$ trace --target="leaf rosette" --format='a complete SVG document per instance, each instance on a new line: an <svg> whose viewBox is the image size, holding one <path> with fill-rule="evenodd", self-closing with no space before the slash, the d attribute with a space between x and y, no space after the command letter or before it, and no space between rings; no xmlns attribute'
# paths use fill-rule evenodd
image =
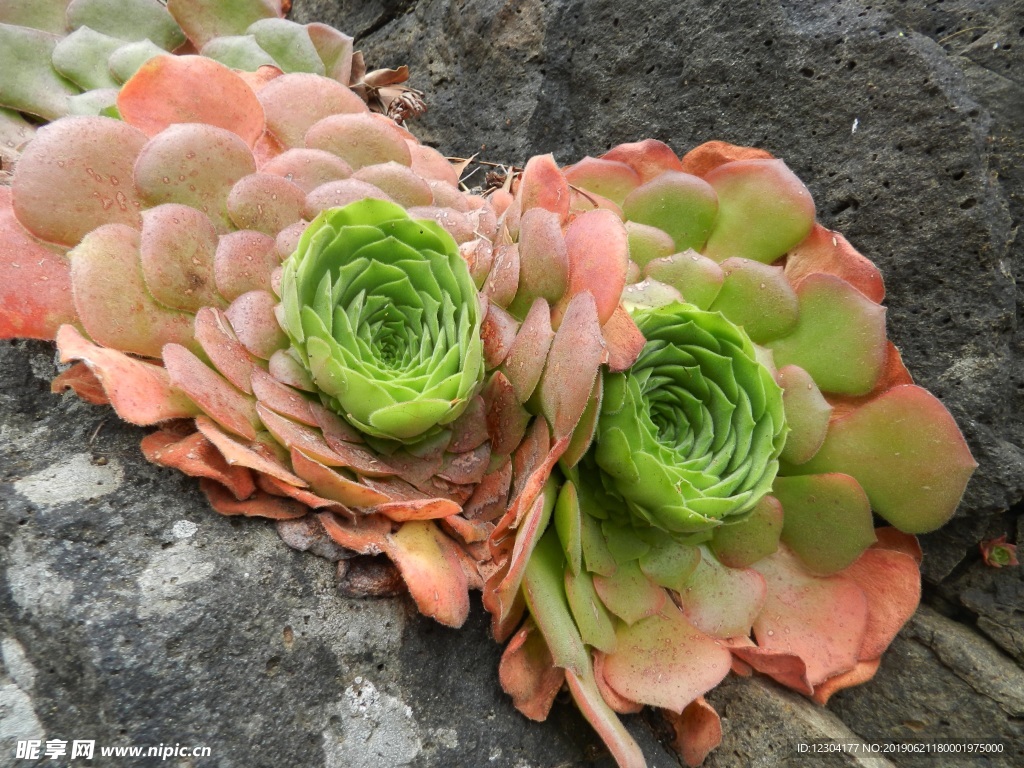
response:
<svg viewBox="0 0 1024 768"><path fill-rule="evenodd" d="M435 221L411 219L403 208L385 201L368 199L321 213L301 236L296 252L284 263L281 286L285 330L326 405L368 436L407 443L416 442L436 434L463 413L484 376L480 309L475 287L455 241Z"/></svg>
<svg viewBox="0 0 1024 768"><path fill-rule="evenodd" d="M724 518L734 518L750 511L760 498L771 490L787 431L780 389L769 370L759 363L752 343L743 331L719 314L676 303L633 315L648 342L634 365L625 373L608 374L593 456L606 490L624 501L634 525L649 525L678 535L707 531Z"/></svg>

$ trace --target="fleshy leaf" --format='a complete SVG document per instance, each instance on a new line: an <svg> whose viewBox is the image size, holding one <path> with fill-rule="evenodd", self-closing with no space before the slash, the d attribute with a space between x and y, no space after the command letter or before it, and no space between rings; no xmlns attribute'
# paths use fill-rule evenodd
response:
<svg viewBox="0 0 1024 768"><path fill-rule="evenodd" d="M730 522L715 529L709 545L718 560L728 567L737 568L744 568L777 551L783 526L783 510L779 501L772 496L764 496L753 509L748 516L737 522Z"/></svg>
<svg viewBox="0 0 1024 768"><path fill-rule="evenodd" d="M45 247L38 241L29 236L15 218L11 205L11 193L9 188L0 186L0 338L26 337L53 340L60 325L76 322L77 315L72 298L70 268L67 258Z"/></svg>
<svg viewBox="0 0 1024 768"><path fill-rule="evenodd" d="M503 690L512 697L514 706L523 714L535 721L542 721L546 719L556 696L565 681L564 669L554 666L553 660L543 637L532 622L527 622L509 642L502 656L499 668L499 679Z"/></svg>
<svg viewBox="0 0 1024 768"><path fill-rule="evenodd" d="M705 310L711 307L721 291L725 277L722 267L710 259L692 250L653 259L646 263L643 270L644 276L668 285L677 290L684 301Z"/></svg>
<svg viewBox="0 0 1024 768"><path fill-rule="evenodd" d="M853 477L839 473L776 478L772 491L783 507L784 517L782 540L812 572L825 575L841 571L855 561L875 540L870 504L864 491Z"/></svg>
<svg viewBox="0 0 1024 768"><path fill-rule="evenodd" d="M620 695L632 700L680 712L695 699L717 685L729 671L731 664L730 652L716 641L695 628L670 601L660 613L631 625L620 625L617 632L618 642L617 651L606 658L604 667L605 679Z"/></svg>
<svg viewBox="0 0 1024 768"><path fill-rule="evenodd" d="M789 551L783 548L752 566L765 577L768 587L768 598L764 609L753 625L759 648L774 654L793 654L805 663L808 683L813 686L832 676L852 669L857 664L860 648L866 633L868 606L864 592L852 579L839 575L823 578L809 575Z"/></svg>
<svg viewBox="0 0 1024 768"><path fill-rule="evenodd" d="M112 348L154 358L160 357L164 345L171 342L198 347L192 335L193 315L163 307L153 299L145 284L140 263L140 235L138 231L122 224L110 224L91 231L69 255L75 305L83 326L94 340Z"/></svg>
<svg viewBox="0 0 1024 768"><path fill-rule="evenodd" d="M631 192L623 203L623 214L630 220L658 228L670 235L674 241L675 251L680 252L690 249L702 249L711 231L717 213L718 203L715 192L707 182L695 176L679 172L669 171L660 175Z"/></svg>
<svg viewBox="0 0 1024 768"><path fill-rule="evenodd" d="M198 56L161 56L149 60L124 84L118 97L118 108L123 119L141 130L149 137L154 137L173 123L202 123L236 133L251 149L264 131L263 109L252 89L230 69L211 59Z"/></svg>
<svg viewBox="0 0 1024 768"><path fill-rule="evenodd" d="M172 15L196 47L200 48L213 38L241 34L253 23L261 19L280 17L280 3L273 0L221 0L217 2L210 2L206 0L167 0L167 9Z"/></svg>
<svg viewBox="0 0 1024 768"><path fill-rule="evenodd" d="M235 133L214 126L197 123L172 125L148 142L139 154L134 171L136 187L144 201L153 206L163 203L178 203L191 206L207 214L222 234L234 229L227 210L227 198L232 188L238 181L256 170L254 158L250 150Z"/></svg>
<svg viewBox="0 0 1024 768"><path fill-rule="evenodd" d="M125 421L142 426L196 415L198 410L192 402L173 386L164 368L138 360L118 351L98 346L85 339L78 330L66 324L58 332L56 338L62 361L82 360L97 377L116 412Z"/></svg>
<svg viewBox="0 0 1024 768"><path fill-rule="evenodd" d="M775 267L742 258L730 258L721 263L724 280L717 296L710 306L710 311L720 311L732 322L743 327L753 342L761 344L789 333L798 321L798 304L797 297L786 278L781 267Z"/></svg>
<svg viewBox="0 0 1024 768"><path fill-rule="evenodd" d="M581 292L588 292L593 296L600 324L607 323L618 306L624 285L629 257L628 240L624 226L616 215L606 210L592 210L579 215L570 224L564 233L569 267L568 286L562 301L556 307L553 322L556 328L572 299ZM594 281L594 275L602 275L601 281Z"/></svg>
<svg viewBox="0 0 1024 768"><path fill-rule="evenodd" d="M822 395L816 384L809 374L797 365L786 365L777 372L777 380L783 388L783 402L787 425L791 428L780 458L795 465L804 463L814 455L824 441L833 409Z"/></svg>
<svg viewBox="0 0 1024 768"><path fill-rule="evenodd" d="M911 533L924 533L938 528L953 515L976 464L952 416L933 395L915 385L901 385L893 388L841 419L833 420L821 449L810 461L795 468L800 474L841 471L853 476L865 490L874 511L901 530Z"/></svg>
<svg viewBox="0 0 1024 768"><path fill-rule="evenodd" d="M796 289L799 302L799 319L791 334L766 344L773 352L777 366L796 364L808 372L822 391L851 395L860 395L871 391L882 372L886 354L885 309L871 301L847 282L831 275L816 273L805 278Z"/></svg>
<svg viewBox="0 0 1024 768"><path fill-rule="evenodd" d="M13 206L18 219L28 230L41 239L70 246L77 245L86 234L104 224L117 223L137 227L141 224L137 194L132 185L133 166L145 142L145 136L138 130L120 121L103 117L71 117L41 128L20 157L13 183Z"/></svg>
<svg viewBox="0 0 1024 768"><path fill-rule="evenodd" d="M346 113L360 114L368 111L365 103L354 93L343 85L312 74L302 73L292 73L278 77L259 91L258 98L266 115L266 128L287 147L302 147L307 130L321 120L331 115Z"/></svg>
<svg viewBox="0 0 1024 768"><path fill-rule="evenodd" d="M803 184L781 160L754 159L730 162L709 172L705 178L719 196L719 214L704 250L705 255L719 262L731 257L741 257L765 263L772 263L805 238L814 224L815 208L809 192Z"/></svg>

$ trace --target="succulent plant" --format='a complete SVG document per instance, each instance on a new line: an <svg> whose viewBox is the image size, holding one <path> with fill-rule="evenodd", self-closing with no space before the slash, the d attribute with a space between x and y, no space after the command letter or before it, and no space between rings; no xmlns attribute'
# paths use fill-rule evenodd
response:
<svg viewBox="0 0 1024 768"><path fill-rule="evenodd" d="M229 3L204 0L44 0L34 1L0 0L0 144L18 146L35 120L52 120L68 114L117 116L117 93L120 88L148 59L173 52L188 54L199 53L233 68L253 72L268 65L287 73L311 73L331 78L354 88L374 110L402 120L426 110L421 93L403 84L409 75L406 67L366 72L361 54L354 52L352 38L323 23L299 24L283 18L290 6L289 0L235 0Z"/></svg>
<svg viewBox="0 0 1024 768"><path fill-rule="evenodd" d="M461 193L452 166L338 82L318 75L265 70L245 76L205 57L173 56L148 61L120 90L117 105L123 120L85 116L63 117L40 129L24 150L9 188L0 186L0 335L55 338L64 361L78 361L54 380L55 391L70 387L92 402L107 402L129 423L160 427L142 441L147 458L198 477L213 507L220 512L288 520L304 517L309 531L363 553L386 554L397 564L422 611L449 625L461 624L468 610L468 588L481 580L471 550L484 535L461 512L488 468L490 451L481 388L480 302L459 248L493 232L495 220L484 200Z"/></svg>
<svg viewBox="0 0 1024 768"><path fill-rule="evenodd" d="M600 219L606 229L590 234L607 251L613 229L627 238L627 255L588 271L586 281L614 307L619 298L646 342L633 363L604 369L597 385L584 376L562 400L581 400L592 391L588 418L533 407L532 440L543 448L561 420L574 426L578 450L541 462L542 451L530 446L513 478L508 506L490 539L503 583L484 595L499 641L511 637L501 662L501 683L524 715L543 720L563 683L622 766L643 766L643 754L615 716L648 704L663 708L677 731L676 746L689 764L697 765L722 736L718 717L702 697L730 672L762 672L822 703L836 690L871 679L883 651L919 603L919 548L912 534L935 530L951 516L976 465L953 419L937 399L914 384L885 333L882 280L876 268L837 234L817 225L811 195L786 166L762 151L711 142L679 158L663 143L647 141L620 146L563 170L545 160L545 185L535 185L529 164L515 193L496 192L502 230L529 239L528 221L544 210L584 238L583 221ZM576 347L600 346L603 338L594 331ZM892 525L875 529L873 512Z"/></svg>
<svg viewBox="0 0 1024 768"><path fill-rule="evenodd" d="M996 568L1019 565L1017 554L1017 545L1007 542L1007 535L1003 534L1002 536L980 542L979 547L986 565Z"/></svg>
<svg viewBox="0 0 1024 768"><path fill-rule="evenodd" d="M501 683L524 715L543 720L564 684L622 766L642 766L644 758L616 715L650 705L666 710L685 761L697 765L721 737L718 715L702 697L729 673L761 672L823 703L836 690L871 679L882 653L919 602L921 551L913 535L936 529L952 516L976 463L943 404L913 382L885 333L882 276L840 236L818 225L809 192L784 163L761 151L711 141L681 158L656 140L627 144L564 169L549 155L535 157L486 199L463 191L453 166L399 125L424 107L404 68L367 73L349 38L327 27L286 23L275 0L134 2L139 12L130 30L110 0L49 3L0 2L0 49L17 58L26 78L0 66L0 149L18 161L9 186L0 186L0 337L55 339L67 368L53 382L152 430L141 444L148 459L195 476L217 512L275 519L286 542L322 550L326 542L392 559L422 613L455 627L467 618L470 588L481 588L496 639L508 642L500 666ZM981 548L990 565L1016 562L1005 537Z"/></svg>

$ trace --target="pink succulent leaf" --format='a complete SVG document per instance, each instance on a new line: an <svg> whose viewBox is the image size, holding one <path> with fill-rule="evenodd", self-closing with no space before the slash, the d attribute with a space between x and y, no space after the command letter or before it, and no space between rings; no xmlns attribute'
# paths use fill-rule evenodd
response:
<svg viewBox="0 0 1024 768"><path fill-rule="evenodd" d="M811 575L787 549L781 547L778 552L751 566L764 576L768 586L767 600L764 609L753 625L758 647L770 653L797 656L806 666L806 680L813 687L831 676L851 670L859 660L861 646L866 635L868 618L868 600L857 582L843 574L824 578ZM742 658L760 670L754 659L741 654Z"/></svg>
<svg viewBox="0 0 1024 768"><path fill-rule="evenodd" d="M585 411L595 379L602 363L607 359L607 351L600 330L600 318L592 293L582 292L575 295L568 305L561 323L552 341L545 368L539 384L539 393L542 412L551 424L556 438L569 437Z"/></svg>
<svg viewBox="0 0 1024 768"><path fill-rule="evenodd" d="M650 259L643 264L643 276L665 284L678 291L681 299L702 309L710 309L722 290L725 277L722 267L712 260L692 250L682 252Z"/></svg>
<svg viewBox="0 0 1024 768"><path fill-rule="evenodd" d="M565 681L565 669L554 666L552 657L543 638L532 621L527 621L506 646L499 665L499 679L503 690L512 697L514 706L531 720L542 721L546 719L556 696Z"/></svg>
<svg viewBox="0 0 1024 768"><path fill-rule="evenodd" d="M29 235L17 220L12 209L10 188L0 186L0 338L26 337L52 340L60 326L78 321L72 297L70 266L65 256L50 249Z"/></svg>
<svg viewBox="0 0 1024 768"><path fill-rule="evenodd" d="M412 158L411 169L424 179L439 182L451 188L459 188L459 177L453 165L437 149L415 142L409 142L409 147Z"/></svg>
<svg viewBox="0 0 1024 768"><path fill-rule="evenodd" d="M278 301L276 297L264 290L255 290L243 294L235 299L227 308L224 313L238 339L249 352L263 360L268 360L277 351L288 346L288 340L278 321L275 311Z"/></svg>
<svg viewBox="0 0 1024 768"><path fill-rule="evenodd" d="M260 422L256 412L256 400L238 390L194 354L180 344L166 344L162 352L165 364L172 383L183 392L217 423L232 433L250 440L255 439Z"/></svg>
<svg viewBox="0 0 1024 768"><path fill-rule="evenodd" d="M775 159L769 152L759 149L734 145L720 141L709 141L691 150L682 157L681 164L684 172L703 177L716 168L727 163L740 160L770 160Z"/></svg>
<svg viewBox="0 0 1024 768"><path fill-rule="evenodd" d="M330 152L300 147L287 150L260 166L260 172L281 176L296 185L308 194L320 186L329 182L350 178L353 169L343 160Z"/></svg>
<svg viewBox="0 0 1024 768"><path fill-rule="evenodd" d="M504 361L503 370L513 387L517 398L524 403L530 398L540 380L555 334L551 327L550 308L547 302L542 298L537 298L524 319Z"/></svg>
<svg viewBox="0 0 1024 768"><path fill-rule="evenodd" d="M80 399L94 405L109 405L110 401L99 380L84 362L79 361L74 363L67 369L56 376L51 383L51 392L59 394L71 388Z"/></svg>
<svg viewBox="0 0 1024 768"><path fill-rule="evenodd" d="M233 186L226 200L227 213L237 228L259 231L273 237L286 227L301 219L306 205L306 192L297 185L278 175L260 172L243 177Z"/></svg>
<svg viewBox="0 0 1024 768"><path fill-rule="evenodd" d="M684 589L680 590L683 613L694 627L711 636L721 638L748 636L755 619L761 612L767 598L767 589L764 577L752 568L734 569L723 565L706 549Z"/></svg>
<svg viewBox="0 0 1024 768"><path fill-rule="evenodd" d="M603 210L594 210L579 215L570 223L565 232L565 241L569 267L568 286L564 296L555 309L553 325L557 328L568 309L568 305L576 295L587 291L593 296L600 325L608 322L620 302L629 257L628 238L621 220L611 212ZM594 280L594 275L602 275L600 282Z"/></svg>
<svg viewBox="0 0 1024 768"><path fill-rule="evenodd" d="M607 656L604 666L605 680L621 695L632 700L680 712L695 699L717 685L729 672L731 661L730 651L714 639L695 628L670 600L661 612L630 625L620 625L617 632L618 644L615 652Z"/></svg>
<svg viewBox="0 0 1024 768"><path fill-rule="evenodd" d="M564 174L567 181L571 186L583 189L605 198L621 206L626 196L641 184L640 175L627 164L613 160L585 157L583 160L565 169Z"/></svg>
<svg viewBox="0 0 1024 768"><path fill-rule="evenodd" d="M566 680L571 694L581 712L605 743L620 768L646 768L646 763L641 750L604 699L594 677L593 670L588 668L579 673L567 669Z"/></svg>
<svg viewBox="0 0 1024 768"><path fill-rule="evenodd" d="M295 486L268 475L258 475L256 481L259 489L274 496L286 497L299 502L310 510L327 511L350 518L356 516L351 509L336 500L321 496L308 489Z"/></svg>
<svg viewBox="0 0 1024 768"><path fill-rule="evenodd" d="M482 289L482 293L492 304L502 308L512 310L510 306L515 297L520 281L520 268L519 245L514 243L495 247L493 254L493 263Z"/></svg>
<svg viewBox="0 0 1024 768"><path fill-rule="evenodd" d="M464 623L469 611L468 581L457 552L458 546L430 520L413 520L405 523L387 537L385 551L398 567L420 612L447 626L458 627Z"/></svg>
<svg viewBox="0 0 1024 768"><path fill-rule="evenodd" d="M822 575L841 572L857 560L875 540L870 503L864 490L853 477L839 472L813 475L802 475L776 478L772 492L782 505L784 512L784 521L781 539L811 572Z"/></svg>
<svg viewBox="0 0 1024 768"><path fill-rule="evenodd" d="M1007 542L1007 535L1003 533L1000 537L982 541L979 545L985 564L991 567L997 568L1020 565L1017 555L1017 545Z"/></svg>
<svg viewBox="0 0 1024 768"><path fill-rule="evenodd" d="M612 373L625 370L635 362L641 351L645 342L643 335L629 314L623 307L619 306L613 312L610 318L602 327L602 335L609 353L608 368Z"/></svg>
<svg viewBox="0 0 1024 768"><path fill-rule="evenodd" d="M262 19L282 17L282 3L275 0L231 0L227 2L210 3L203 0L168 0L167 9L183 29L191 42L199 48L215 37L243 34L250 25Z"/></svg>
<svg viewBox="0 0 1024 768"><path fill-rule="evenodd" d="M795 287L808 275L816 273L831 274L841 278L858 289L870 300L879 303L884 299L885 291L882 276L875 265L856 251L842 235L815 224L810 234L787 254L785 269L787 278Z"/></svg>
<svg viewBox="0 0 1024 768"><path fill-rule="evenodd" d="M793 331L785 337L768 342L778 366L798 365L809 373L822 391L848 395L862 395L871 391L883 373L886 357L885 310L839 277L816 272L804 279L796 289L799 305L799 318Z"/></svg>
<svg viewBox="0 0 1024 768"><path fill-rule="evenodd" d="M253 147L264 131L264 111L252 88L229 68L211 59L198 56L162 56L148 60L123 86L118 97L118 110L125 121L152 138L175 123L203 123L233 132L249 147Z"/></svg>
<svg viewBox="0 0 1024 768"><path fill-rule="evenodd" d="M261 517L277 520L285 520L298 518L308 514L308 507L295 500L269 494L263 491L258 491L251 497L240 501L223 485L207 478L200 478L200 486L214 510L221 514L229 516L239 515Z"/></svg>
<svg viewBox="0 0 1024 768"><path fill-rule="evenodd" d="M107 224L92 231L69 253L74 300L81 323L94 340L108 347L152 358L161 358L163 346L170 342L199 349L192 335L193 315L168 308L155 300L146 284L140 261L141 236L138 231L122 224Z"/></svg>
<svg viewBox="0 0 1024 768"><path fill-rule="evenodd" d="M733 654L746 666L770 677L781 684L807 696L812 696L816 687L808 681L806 664L802 658L794 653L783 651L767 650L741 638L733 641L731 645Z"/></svg>
<svg viewBox="0 0 1024 768"><path fill-rule="evenodd" d="M242 345L232 330L229 322L220 310L205 306L196 313L194 329L195 337L207 357L220 374L224 376L231 384L246 394L253 394L252 379L258 367L257 358Z"/></svg>
<svg viewBox="0 0 1024 768"><path fill-rule="evenodd" d="M297 487L305 487L309 484L302 478L293 473L279 458L272 453L262 449L260 442L245 444L226 432L214 420L200 415L196 420L196 427L221 453L229 464L250 468L258 473L272 477Z"/></svg>
<svg viewBox="0 0 1024 768"><path fill-rule="evenodd" d="M227 200L233 186L244 177L256 171L255 160L248 146L233 132L216 126L199 123L173 124L153 137L142 150L134 167L135 185L144 201L151 206L167 203L178 203L196 208L209 216L221 235L235 228L227 210Z"/></svg>
<svg viewBox="0 0 1024 768"><path fill-rule="evenodd" d="M860 685L872 679L880 666L880 658L863 661L859 661L852 670L831 677L816 686L811 698L820 705L824 706L834 693L849 687Z"/></svg>
<svg viewBox="0 0 1024 768"><path fill-rule="evenodd" d="M730 258L720 263L724 278L717 296L710 306L710 311L720 311L732 322L743 327L750 339L759 345L791 333L798 321L799 312L797 296L781 268L742 258Z"/></svg>
<svg viewBox="0 0 1024 768"><path fill-rule="evenodd" d="M134 164L145 143L145 135L121 121L99 117L71 117L41 128L20 157L12 186L14 212L23 226L39 239L73 247L89 232L103 224L116 223L137 227L141 224L139 200L131 182ZM61 195L52 194L55 187L63 190Z"/></svg>
<svg viewBox="0 0 1024 768"><path fill-rule="evenodd" d="M271 275L280 264L280 259L275 246L275 240L266 234L249 230L226 233L219 238L214 257L214 278L218 293L229 302L251 290L269 290L271 283Z"/></svg>
<svg viewBox="0 0 1024 768"><path fill-rule="evenodd" d="M411 165L412 157L404 137L397 127L382 123L368 114L337 114L326 117L312 125L305 133L304 142L307 148L324 150L335 154L354 169L393 161L406 166Z"/></svg>
<svg viewBox="0 0 1024 768"><path fill-rule="evenodd" d="M57 345L63 362L79 360L85 363L96 377L119 417L131 423L142 426L196 415L198 408L173 385L166 370L159 366L136 359L116 350L102 347L88 341L74 326L64 325L58 331L56 337Z"/></svg>
<svg viewBox="0 0 1024 768"><path fill-rule="evenodd" d="M675 734L673 746L689 768L700 766L708 755L721 744L723 733L721 719L715 709L701 696L689 704L680 715L667 709L663 711L663 715L673 727Z"/></svg>
<svg viewBox="0 0 1024 768"><path fill-rule="evenodd" d="M308 482L313 491L319 495L350 507L369 508L391 501L389 496L360 483L330 468L298 451L293 449L291 453L291 463L295 472Z"/></svg>
<svg viewBox="0 0 1024 768"><path fill-rule="evenodd" d="M803 184L781 160L758 160L737 160L718 167L704 177L718 195L718 215L704 251L706 255L717 261L736 256L771 264L807 236L814 224L815 208L809 192Z"/></svg>
<svg viewBox="0 0 1024 768"><path fill-rule="evenodd" d="M311 401L306 398L298 392L279 381L256 365L252 370L251 381L252 392L261 403L282 415L308 426L315 427L319 426L311 407Z"/></svg>
<svg viewBox="0 0 1024 768"><path fill-rule="evenodd" d="M372 511L397 522L403 522L411 520L431 520L449 517L461 513L461 506L449 500L436 498L404 501L389 501L377 504L373 507Z"/></svg>
<svg viewBox="0 0 1024 768"><path fill-rule="evenodd" d="M177 469L190 476L209 478L218 482L230 491L238 501L246 499L255 494L256 488L250 471L243 467L229 465L215 446L200 433L196 432L186 437L163 431L157 431L146 436L141 443L142 452L150 462Z"/></svg>
<svg viewBox="0 0 1024 768"><path fill-rule="evenodd" d="M291 148L302 147L307 130L321 120L335 114L359 114L367 112L366 104L357 95L340 83L330 81L312 74L295 73L279 76L259 92L258 98L266 115L266 127L284 145Z"/></svg>
<svg viewBox="0 0 1024 768"><path fill-rule="evenodd" d="M518 316L523 316L539 296L553 304L563 297L567 289L570 269L566 242L558 215L544 208L528 208L521 217L518 245L520 266L518 278L519 285L511 310Z"/></svg>
<svg viewBox="0 0 1024 768"><path fill-rule="evenodd" d="M934 396L918 386L901 384L839 419L834 419L822 447L812 459L796 468L799 474L842 471L856 478L867 494L873 510L901 530L910 533L928 532L944 524L954 513L970 477L977 465L951 415Z"/></svg>
<svg viewBox="0 0 1024 768"><path fill-rule="evenodd" d="M868 603L867 629L859 653L860 660L865 661L879 658L895 638L897 633L910 618L919 605L921 590L921 579L918 564L911 555L901 551L876 546L866 550L860 558L844 571L843 575L855 581L865 593Z"/></svg>
<svg viewBox="0 0 1024 768"><path fill-rule="evenodd" d="M552 155L534 156L528 161L520 178L517 195L520 201L520 207L523 214L534 208L540 208L556 214L560 222L565 222L568 216L570 195L568 183L555 161Z"/></svg>
<svg viewBox="0 0 1024 768"><path fill-rule="evenodd" d="M662 142L651 139L647 139L637 142L620 144L603 155L601 159L623 163L631 168L639 175L641 183L645 183L667 171L682 171L683 167L679 159L671 148Z"/></svg>
<svg viewBox="0 0 1024 768"><path fill-rule="evenodd" d="M487 408L487 420L493 453L503 455L511 454L520 444L531 420L531 415L517 398L513 387L503 373L498 371L493 374L484 390L483 395Z"/></svg>
<svg viewBox="0 0 1024 768"><path fill-rule="evenodd" d="M353 178L369 183L381 190L391 199L404 207L429 206L434 203L434 196L429 184L409 167L393 161L364 167L353 173Z"/></svg>
<svg viewBox="0 0 1024 768"><path fill-rule="evenodd" d="M604 668L607 657L606 653L596 649L592 655L593 661L594 678L602 697L609 707L619 714L634 714L640 712L643 708L643 704L629 699L621 695L610 686L605 677Z"/></svg>
<svg viewBox="0 0 1024 768"><path fill-rule="evenodd" d="M146 286L154 299L168 307L194 313L205 307L225 307L226 303L217 291L214 274L218 239L215 227L206 215L192 207L176 204L165 204L143 211L140 246L140 260Z"/></svg>

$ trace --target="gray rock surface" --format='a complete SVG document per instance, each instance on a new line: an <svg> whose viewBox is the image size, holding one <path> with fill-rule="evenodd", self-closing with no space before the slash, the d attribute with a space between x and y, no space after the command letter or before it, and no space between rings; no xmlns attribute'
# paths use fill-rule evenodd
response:
<svg viewBox="0 0 1024 768"><path fill-rule="evenodd" d="M730 680L710 697L723 716L724 741L707 766L824 765L796 754L796 743L824 738L1001 738L1014 753L1006 761L896 760L894 765L1018 765L1024 762L1021 697L1024 686L1024 584L1019 567L995 571L980 564L976 541L1003 533L1019 539L1024 488L1024 250L1013 241L1024 211L1024 3L1019 0L948 0L927 5L890 0L702 3L695 0L520 0L296 0L293 19L326 21L357 36L371 66L409 64L432 109L412 129L449 154L520 164L531 154L550 151L566 163L624 141L655 136L681 151L713 138L763 147L784 158L812 189L823 224L841 230L887 277L889 331L918 381L941 397L961 424L980 466L957 517L947 528L924 537L928 604L898 638L872 683L839 693L824 710L759 679ZM499 691L496 669L499 654L479 605L459 632L420 618L406 598L354 601L337 593L334 562L286 548L268 523L223 519L212 512L192 481L146 463L136 447L142 432L119 423L110 411L48 394L54 355L46 343L0 343L0 764L29 765L11 760L17 739L95 739L100 746L207 745L211 757L166 763L187 766L439 767L612 766L610 758L569 702L558 702L547 723L526 722ZM678 764L654 736L664 729L653 715L628 721L653 767ZM92 765L125 765L126 759L96 758Z"/></svg>

